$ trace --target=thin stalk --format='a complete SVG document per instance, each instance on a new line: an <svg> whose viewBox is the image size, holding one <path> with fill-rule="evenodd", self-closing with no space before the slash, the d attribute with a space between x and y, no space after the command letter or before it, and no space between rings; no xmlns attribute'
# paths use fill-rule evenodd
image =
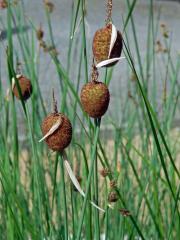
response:
<svg viewBox="0 0 180 240"><path fill-rule="evenodd" d="M67 209L66 193L65 182L64 173L64 169L63 158L61 157L59 158L60 166L61 174L62 190L63 205L64 215L64 228L65 226L64 234L65 240L68 240L68 215L67 211L68 207Z"/></svg>
<svg viewBox="0 0 180 240"><path fill-rule="evenodd" d="M82 208L80 220L77 236L77 240L80 240L81 238L81 234L83 222L85 214L86 207L88 198L89 188L90 190L91 180L92 176L95 162L96 158L96 151L97 143L99 135L100 129L100 120L95 130L94 143L91 156L91 164L90 166L88 178L86 188L85 197L83 202L83 206Z"/></svg>
<svg viewBox="0 0 180 240"><path fill-rule="evenodd" d="M96 147L95 159L94 170L94 196L95 200L94 198L96 204L98 205L98 190L99 192L98 187L98 168L97 164L98 166L97 159L97 145ZM96 237L95 237L97 240L100 239L100 229L99 216L99 212L96 208L95 211L95 225L96 233ZM99 121L100 123L101 119L95 119L94 122L95 129L98 128L99 124ZM94 133L95 135L95 132Z"/></svg>
<svg viewBox="0 0 180 240"><path fill-rule="evenodd" d="M35 204L34 205L34 209L33 209L36 214L37 214L38 218L38 225L40 228L41 237L43 238L44 234L42 220L43 213L42 212L42 208L41 201L42 203L42 198L40 190L41 189L40 185L41 181L40 181L38 169L39 170L40 168L37 153L37 145L35 144L33 132L32 128L30 115L29 110L27 105L26 104L27 116L27 120L30 136L30 140L32 148L33 158L33 178L34 176L33 183L35 203L36 203L37 200L37 204L38 208L35 207Z"/></svg>
<svg viewBox="0 0 180 240"><path fill-rule="evenodd" d="M87 83L88 81L88 67L87 56L87 52L86 39L86 35L85 20L85 1L83 0L81 0L81 7L82 21L83 39L82 38L83 42L84 56L84 61L85 73L85 77Z"/></svg>
<svg viewBox="0 0 180 240"><path fill-rule="evenodd" d="M168 154L170 155L170 159L178 175L179 175L178 171L173 161L172 162L172 157L169 151L169 149L166 142L164 138L164 136L160 128L158 121L154 112L150 104L142 87L135 69L133 61L131 57L131 55L125 44L124 42L124 44L130 60L130 65L132 68L136 76L137 80L137 84L139 89L146 108L148 117L149 119L153 134L156 144L161 162L166 178L171 192L174 199L175 199L175 194L170 181L166 166L161 148L159 140L157 134L156 128L157 128L158 128L158 130L163 142ZM154 118L155 122L155 124L154 124L153 120ZM155 127L155 125L156 123L156 127Z"/></svg>
<svg viewBox="0 0 180 240"><path fill-rule="evenodd" d="M108 238L109 234L109 210L108 205L106 209L105 222L105 240L106 240L110 239Z"/></svg>

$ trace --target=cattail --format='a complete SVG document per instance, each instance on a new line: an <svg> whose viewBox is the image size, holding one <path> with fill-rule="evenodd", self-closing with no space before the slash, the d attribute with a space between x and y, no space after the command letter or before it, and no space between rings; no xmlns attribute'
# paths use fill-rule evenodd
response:
<svg viewBox="0 0 180 240"><path fill-rule="evenodd" d="M90 117L95 118L99 118L103 116L107 110L108 108L110 97L109 91L107 87L104 83L96 81L92 81L84 85L81 91L81 102L84 110Z"/></svg>
<svg viewBox="0 0 180 240"><path fill-rule="evenodd" d="M32 92L32 85L30 80L26 77L22 75L17 75L16 77L19 85L22 97L24 101L28 99L31 96ZM12 90L14 95L19 99L21 99L20 96L18 89L18 87L15 82L15 80L13 77L12 82Z"/></svg>
<svg viewBox="0 0 180 240"><path fill-rule="evenodd" d="M121 54L123 45L122 36L121 34L112 23L108 23L104 28L97 30L94 36L93 41L93 54L96 62L96 66L97 68L102 67L107 67L115 65L121 57L120 58Z"/></svg>
<svg viewBox="0 0 180 240"><path fill-rule="evenodd" d="M46 117L43 121L41 127L43 135L43 137L39 142L45 140L49 148L55 151L59 152L62 157L64 164L64 165L73 184L77 191L85 198L85 194L80 185L81 179L81 177L76 176L73 172L70 163L69 163L65 149L70 144L72 137L72 128L70 120L63 114L62 113L58 113L57 108L57 103L54 96L54 90L53 93L53 97L54 113L51 114ZM94 202L90 201L90 202L94 207L103 212L105 212L105 210L96 205Z"/></svg>
<svg viewBox="0 0 180 240"><path fill-rule="evenodd" d="M96 32L93 39L93 54L96 62L96 66L97 68L102 67L109 67L115 65L121 57L120 58L121 54L123 45L123 41L121 33L120 33L112 23L112 7L113 5L112 0L107 0L107 4L106 9L107 17L105 21L106 22L106 26L105 27L98 30Z"/></svg>
<svg viewBox="0 0 180 240"><path fill-rule="evenodd" d="M110 94L108 88L104 83L97 81L98 76L98 72L97 69L94 64L94 62L93 60L91 82L88 83L84 85L81 91L81 96L80 96L83 109L90 117L95 118L99 118L103 116L107 110L109 105L110 98Z"/></svg>
<svg viewBox="0 0 180 240"><path fill-rule="evenodd" d="M49 148L55 151L57 151L61 152L70 144L72 137L72 128L70 120L63 114L61 113L56 113L56 112L47 116L43 121L41 127L43 135L44 137L39 141L45 140Z"/></svg>

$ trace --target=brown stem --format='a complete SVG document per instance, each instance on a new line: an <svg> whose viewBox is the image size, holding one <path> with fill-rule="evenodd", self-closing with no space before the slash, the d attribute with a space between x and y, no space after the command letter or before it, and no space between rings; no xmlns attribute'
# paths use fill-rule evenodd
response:
<svg viewBox="0 0 180 240"><path fill-rule="evenodd" d="M94 62L94 57L93 59L92 70L91 81L92 81L96 82L98 78L99 74Z"/></svg>
<svg viewBox="0 0 180 240"><path fill-rule="evenodd" d="M106 21L106 25L107 25L112 22L112 0L107 0L106 10L107 16Z"/></svg>
<svg viewBox="0 0 180 240"><path fill-rule="evenodd" d="M55 114L58 113L57 104L57 102L55 98L54 89L52 90L53 100L53 111Z"/></svg>

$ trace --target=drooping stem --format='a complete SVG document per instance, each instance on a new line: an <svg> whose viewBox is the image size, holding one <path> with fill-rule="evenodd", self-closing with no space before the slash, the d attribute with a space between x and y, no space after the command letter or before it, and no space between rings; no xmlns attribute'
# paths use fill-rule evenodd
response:
<svg viewBox="0 0 180 240"><path fill-rule="evenodd" d="M107 0L106 11L107 16L106 21L106 25L107 25L112 22L112 0Z"/></svg>
<svg viewBox="0 0 180 240"><path fill-rule="evenodd" d="M93 81L96 82L97 81L99 74L94 62L94 57L93 59L92 70L91 79L92 83Z"/></svg>

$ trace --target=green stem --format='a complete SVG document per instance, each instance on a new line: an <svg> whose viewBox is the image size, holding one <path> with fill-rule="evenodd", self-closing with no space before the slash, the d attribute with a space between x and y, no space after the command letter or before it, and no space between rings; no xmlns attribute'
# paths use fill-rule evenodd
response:
<svg viewBox="0 0 180 240"><path fill-rule="evenodd" d="M63 202L64 214L64 218L65 234L65 240L68 240L68 223L67 208L66 194L65 183L64 174L64 170L63 159L61 155L60 160L60 167L61 173L62 189L62 194Z"/></svg>
<svg viewBox="0 0 180 240"><path fill-rule="evenodd" d="M98 205L98 174L97 159L97 145L96 148L95 158L94 171L94 200L97 205ZM99 217L99 213L98 209L95 209L95 219L96 225L95 223L96 233L96 238L97 240L100 239L100 230ZM100 121L100 119L96 119L94 120L95 130L98 126Z"/></svg>
<svg viewBox="0 0 180 240"><path fill-rule="evenodd" d="M85 78L87 83L88 81L88 70L87 55L86 40L86 34L85 23L84 19L85 15L84 16L85 11L85 7L84 4L85 6L84 2L86 1L82 0L81 3L82 18L82 22L83 38L83 42L84 56L84 60L85 74Z"/></svg>
<svg viewBox="0 0 180 240"><path fill-rule="evenodd" d="M85 198L83 204L80 220L79 228L78 229L77 240L80 240L81 238L81 234L83 222L86 208L86 206L88 198L89 188L90 190L91 179L93 172L94 166L96 159L96 150L98 139L99 134L100 130L100 122L99 120L97 127L96 125L94 140L94 145L92 151L91 159L91 163L89 172L87 184L86 189Z"/></svg>

